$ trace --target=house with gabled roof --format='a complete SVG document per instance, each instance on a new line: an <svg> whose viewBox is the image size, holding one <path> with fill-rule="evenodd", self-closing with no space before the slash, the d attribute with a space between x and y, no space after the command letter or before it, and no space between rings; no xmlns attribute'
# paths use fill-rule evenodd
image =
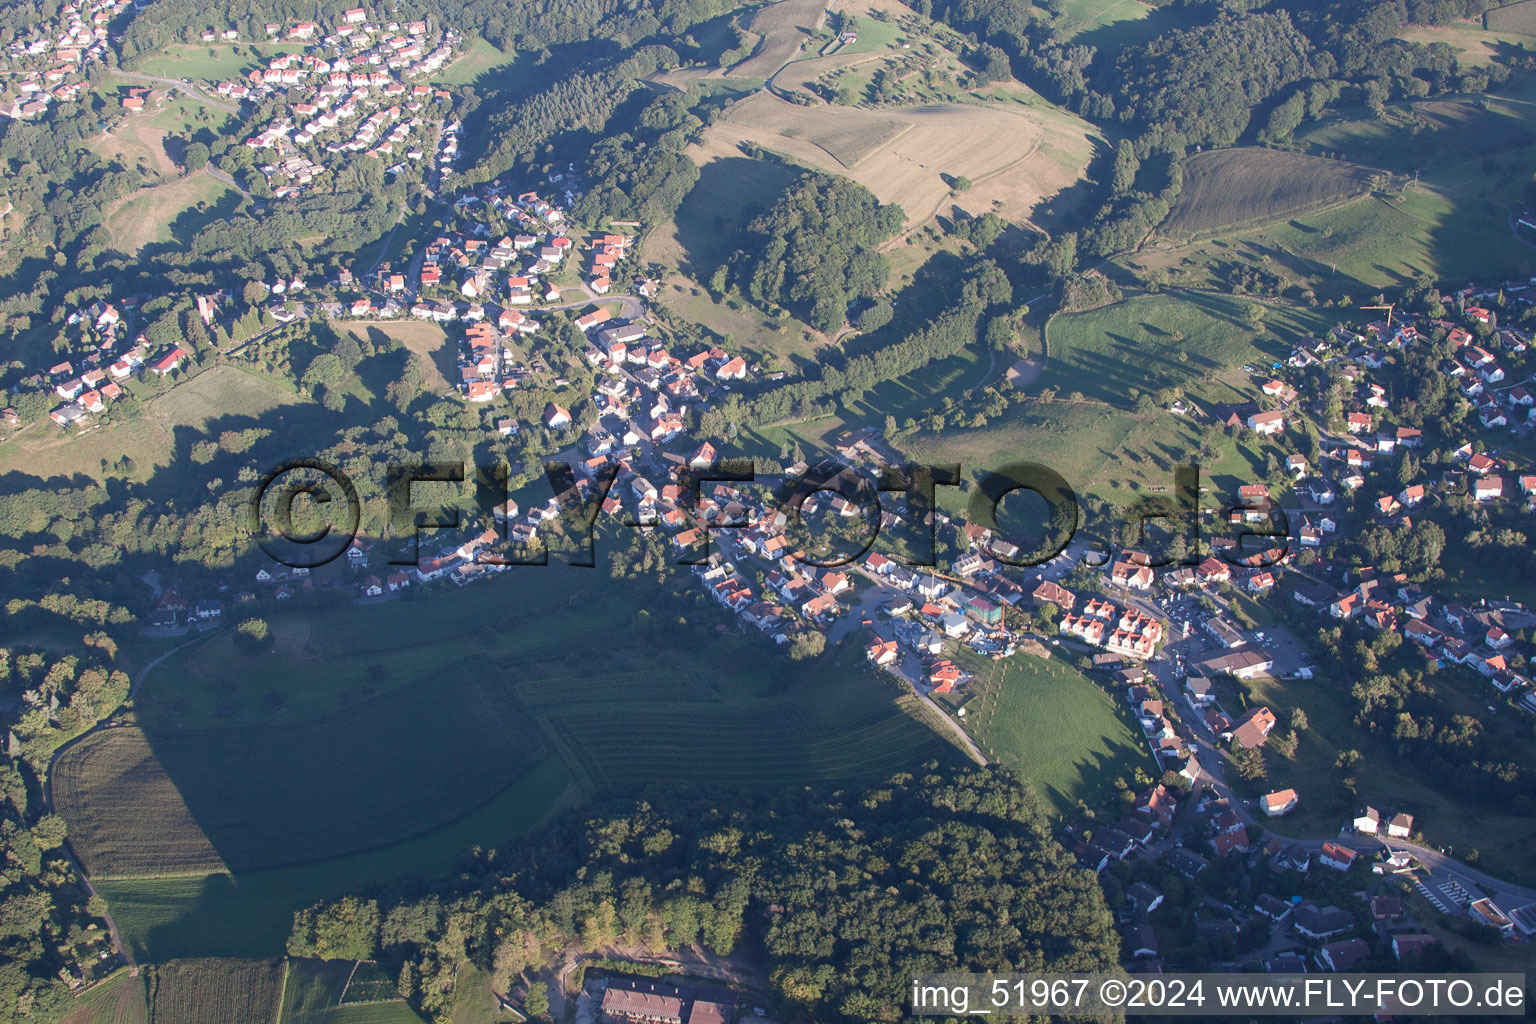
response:
<svg viewBox="0 0 1536 1024"><path fill-rule="evenodd" d="M1295 808L1299 800L1297 792L1293 789L1288 788L1266 794L1262 799L1262 805L1266 815L1270 817L1281 816L1288 813Z"/></svg>
<svg viewBox="0 0 1536 1024"><path fill-rule="evenodd" d="M1232 730L1232 744L1235 749L1249 749L1263 745L1270 733L1277 723L1276 717L1267 706L1251 709L1238 718Z"/></svg>
<svg viewBox="0 0 1536 1024"><path fill-rule="evenodd" d="M1323 865L1342 872L1348 871L1358 856L1357 851L1332 841L1324 841L1318 855L1318 861Z"/></svg>

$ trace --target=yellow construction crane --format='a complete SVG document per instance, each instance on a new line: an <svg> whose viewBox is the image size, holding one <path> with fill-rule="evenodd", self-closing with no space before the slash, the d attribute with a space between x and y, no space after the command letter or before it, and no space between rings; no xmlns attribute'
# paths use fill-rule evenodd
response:
<svg viewBox="0 0 1536 1024"><path fill-rule="evenodd" d="M1394 304L1363 306L1358 308L1365 310L1385 310L1388 312L1387 323L1388 330L1392 325L1393 312L1395 309L1395 302Z"/></svg>

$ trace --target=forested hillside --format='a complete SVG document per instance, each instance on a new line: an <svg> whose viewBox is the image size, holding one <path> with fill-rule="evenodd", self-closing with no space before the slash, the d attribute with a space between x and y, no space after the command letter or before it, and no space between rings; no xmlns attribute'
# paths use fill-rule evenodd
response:
<svg viewBox="0 0 1536 1024"><path fill-rule="evenodd" d="M793 1019L816 1022L893 1020L900 1016L912 975L939 970L1096 970L1113 965L1119 946L1098 885L1052 838L1039 802L1014 775L1002 769L941 772L931 767L922 776L900 775L864 792L797 792L769 799L659 794L571 816L505 850L486 854L453 878L333 901L298 915L288 950L294 955L346 958L375 954L399 974L401 989L428 1014L442 1012L452 997L451 979L466 958L491 973L497 991L505 991L524 972L560 961L571 945L590 951L620 942L657 951L697 943L722 956L763 944L781 1010Z"/></svg>
<svg viewBox="0 0 1536 1024"><path fill-rule="evenodd" d="M889 269L877 247L900 229L904 216L899 206L883 205L865 188L846 179L815 173L805 176L768 211L749 223L731 260L730 274L744 293L763 305L788 307L819 330L830 331L842 322L853 299L873 296L885 283Z"/></svg>

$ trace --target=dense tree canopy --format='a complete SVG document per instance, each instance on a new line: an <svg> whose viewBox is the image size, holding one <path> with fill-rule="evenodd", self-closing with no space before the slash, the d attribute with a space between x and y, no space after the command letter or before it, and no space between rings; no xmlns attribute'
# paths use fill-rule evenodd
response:
<svg viewBox="0 0 1536 1024"><path fill-rule="evenodd" d="M590 951L621 941L657 951L697 942L719 954L731 953L750 937L761 941L769 954L772 983L788 1016L820 1023L898 1019L913 974L941 970L1096 970L1113 965L1119 946L1096 879L1055 842L1037 798L1017 777L1002 769L940 770L930 764L920 776L902 774L864 791L790 793L769 798L665 795L571 816L435 885L406 887L370 900L347 897L298 914L291 952L349 957L378 943L382 961L397 968L411 996L429 1013L443 1010L452 988L441 984L466 956L491 972L499 987L563 954L571 944Z"/></svg>
<svg viewBox="0 0 1536 1024"><path fill-rule="evenodd" d="M851 180L814 172L803 177L768 210L748 223L741 246L731 258L733 278L745 294L761 304L789 308L819 330L832 331L844 321L850 303L860 297L870 297L884 285L890 268L877 247L900 229L904 219L900 207L880 203L871 192Z"/></svg>

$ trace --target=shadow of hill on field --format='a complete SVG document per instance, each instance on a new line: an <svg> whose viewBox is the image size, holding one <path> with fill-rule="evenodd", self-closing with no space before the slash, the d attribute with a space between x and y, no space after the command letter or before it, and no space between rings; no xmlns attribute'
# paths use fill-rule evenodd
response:
<svg viewBox="0 0 1536 1024"><path fill-rule="evenodd" d="M675 216L676 238L681 249L680 268L684 274L701 283L708 281L715 269L726 261L737 245L739 232L751 219L769 208L802 174L798 168L775 161L754 159L743 156L718 158L705 163L700 169L699 179L684 199Z"/></svg>

